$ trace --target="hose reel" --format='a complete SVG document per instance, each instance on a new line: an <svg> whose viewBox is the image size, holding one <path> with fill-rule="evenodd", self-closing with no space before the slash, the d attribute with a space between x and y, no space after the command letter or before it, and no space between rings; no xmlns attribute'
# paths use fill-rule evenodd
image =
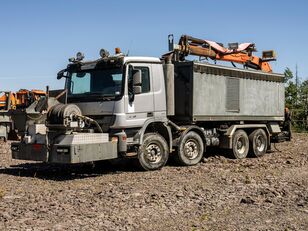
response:
<svg viewBox="0 0 308 231"><path fill-rule="evenodd" d="M97 128L99 132L103 132L103 131L99 124L94 120L86 116L83 116L81 110L77 105L73 104L62 104L60 103L50 108L47 114L47 126L50 127L54 127L75 128L79 128L90 127L91 124L94 124Z"/></svg>

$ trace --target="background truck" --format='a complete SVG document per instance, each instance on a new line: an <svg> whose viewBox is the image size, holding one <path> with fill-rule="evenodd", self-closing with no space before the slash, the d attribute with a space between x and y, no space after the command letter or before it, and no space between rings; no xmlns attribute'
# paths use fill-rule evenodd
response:
<svg viewBox="0 0 308 231"><path fill-rule="evenodd" d="M181 165L194 165L200 162L207 147L213 146L229 150L234 158L243 159L249 154L258 157L263 155L270 149L271 143L281 142L290 138L290 130L284 130L285 111L283 75L273 73L268 62L275 59L273 51L264 51L262 59L253 55L255 48L254 44L230 44L228 49L221 44L188 36L182 36L178 44L174 44L173 36L169 36L169 52L160 58L142 57L126 57L116 47L116 54L111 56L104 48L100 52L101 59L93 61L83 61L84 55L79 52L75 58L71 58L67 68L58 73L58 79L66 77L65 90L47 91L47 97L40 100L35 107L35 111L46 114L46 120L34 121L26 127L27 132L21 141L12 143L11 148L13 158L18 159L42 161L56 163L80 163L128 157L137 157L141 166L146 170L156 170L164 166L171 154ZM203 58L231 62L234 67L224 66L209 63ZM186 60L189 55L199 56L199 61ZM244 64L244 69L235 67L235 63Z"/></svg>

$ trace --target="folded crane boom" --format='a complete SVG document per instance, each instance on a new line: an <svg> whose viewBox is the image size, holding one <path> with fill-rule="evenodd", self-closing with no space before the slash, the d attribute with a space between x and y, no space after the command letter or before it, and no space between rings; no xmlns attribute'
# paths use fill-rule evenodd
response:
<svg viewBox="0 0 308 231"><path fill-rule="evenodd" d="M225 48L222 44L215 42L207 40L200 39L185 35L182 35L177 46L173 44L173 35L169 35L169 46L170 54L172 53L176 59L184 60L187 55L192 55L209 58L213 60L227 61L232 63L237 63L242 64L246 67L271 73L272 69L268 61L272 61L276 60L275 55L273 51L267 51L263 52L262 58L258 57L252 54L256 51L255 44L251 43L242 43L244 44L230 43L229 48Z"/></svg>

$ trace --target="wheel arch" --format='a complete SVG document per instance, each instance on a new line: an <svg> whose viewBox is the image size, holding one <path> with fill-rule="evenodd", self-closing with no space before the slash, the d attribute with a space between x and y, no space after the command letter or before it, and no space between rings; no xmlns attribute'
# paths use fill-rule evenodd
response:
<svg viewBox="0 0 308 231"><path fill-rule="evenodd" d="M203 142L204 150L204 152L206 147L205 143L206 144L204 131L199 127L194 125L192 126L186 127L185 129L178 138L175 144L175 146L178 146L180 142L180 140L184 138L186 134L192 131L197 133L201 138Z"/></svg>
<svg viewBox="0 0 308 231"><path fill-rule="evenodd" d="M169 151L171 154L172 150L172 134L171 129L168 125L167 120L148 119L144 124L143 126L135 136L134 139L137 140L138 144L140 145L142 144L144 139L144 135L147 133L154 132L160 134L166 141L168 145Z"/></svg>

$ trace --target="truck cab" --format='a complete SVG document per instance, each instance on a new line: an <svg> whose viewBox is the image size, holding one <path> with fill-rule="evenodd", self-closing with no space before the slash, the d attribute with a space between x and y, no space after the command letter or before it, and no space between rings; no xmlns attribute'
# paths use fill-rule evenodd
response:
<svg viewBox="0 0 308 231"><path fill-rule="evenodd" d="M152 119L161 120L166 119L166 104L164 75L161 61L157 58L141 57L119 57L115 60L115 64L105 64L110 60L101 60L93 62L72 64L68 66L65 87L67 90L67 102L76 104L81 110L83 115L102 120L109 121L109 126L103 126L103 130L107 132L114 129L122 129L142 127L147 120Z"/></svg>
<svg viewBox="0 0 308 231"><path fill-rule="evenodd" d="M168 153L172 146L171 129L165 124L167 120L166 111L166 97L163 67L161 60L157 58L145 57L126 57L121 55L104 56L100 59L93 61L84 61L80 59L73 59L67 68L58 73L58 79L65 78L65 99L58 103L59 96L49 98L49 105L45 108L50 108L47 114L46 130L40 133L46 134L46 141L38 143L35 138L41 124L33 124L30 133L24 137L24 141L12 145L13 158L22 159L33 159L41 161L61 163L78 163L108 159L113 159L125 156L137 156L137 146L143 142L145 132L154 129L153 125L162 132L158 139L163 140L163 145L152 146L152 158L155 163L158 155L165 155L164 164L169 157L164 153ZM158 165L153 168L161 167L161 162L157 161Z"/></svg>

